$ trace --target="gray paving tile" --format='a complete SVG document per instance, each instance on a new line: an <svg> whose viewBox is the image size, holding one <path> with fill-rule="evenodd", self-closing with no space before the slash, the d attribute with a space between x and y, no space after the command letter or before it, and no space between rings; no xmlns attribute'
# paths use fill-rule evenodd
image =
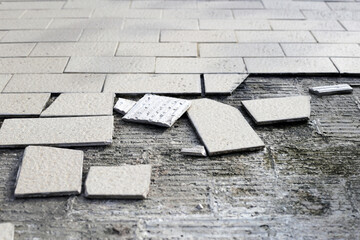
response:
<svg viewBox="0 0 360 240"><path fill-rule="evenodd" d="M299 11L301 10L293 9L252 9L250 10L233 10L234 15L236 20L237 19L304 19L304 15Z"/></svg>
<svg viewBox="0 0 360 240"><path fill-rule="evenodd" d="M330 11L332 10L326 11L306 10L302 10L303 13L307 19L313 19L332 20L360 20L360 12L358 11Z"/></svg>
<svg viewBox="0 0 360 240"><path fill-rule="evenodd" d="M312 32L316 39L321 43L360 43L360 32L354 32L336 31L314 31Z"/></svg>
<svg viewBox="0 0 360 240"><path fill-rule="evenodd" d="M164 9L163 12L163 16L161 16L165 19L233 19L233 16L231 10L227 9L174 9Z"/></svg>
<svg viewBox="0 0 360 240"><path fill-rule="evenodd" d="M0 6L0 10L20 9L60 9L64 4L64 2L46 1L37 2L35 1L28 1L30 2L24 1L20 1L22 2L2 2Z"/></svg>
<svg viewBox="0 0 360 240"><path fill-rule="evenodd" d="M223 94L230 95L248 76L248 74L205 74L204 76L205 92L207 94Z"/></svg>
<svg viewBox="0 0 360 240"><path fill-rule="evenodd" d="M136 103L136 101L134 101L122 98L118 98L118 99L114 107L114 110L119 113L125 115Z"/></svg>
<svg viewBox="0 0 360 240"><path fill-rule="evenodd" d="M13 10L5 11L7 10L2 10L0 15L0 19L15 18L15 19L20 17L25 11L23 10Z"/></svg>
<svg viewBox="0 0 360 240"><path fill-rule="evenodd" d="M118 43L116 42L104 42L100 43L94 42L80 42L82 43L76 42L64 42L60 43L38 43L34 49L31 53L31 56L114 56Z"/></svg>
<svg viewBox="0 0 360 240"><path fill-rule="evenodd" d="M23 14L21 18L23 19L27 19L29 18L33 19L40 18L86 18L90 17L93 10L91 9L44 9L42 10L28 10Z"/></svg>
<svg viewBox="0 0 360 240"><path fill-rule="evenodd" d="M244 59L247 69L249 73L302 73L339 73L335 67L332 63L329 58L291 58L246 58Z"/></svg>
<svg viewBox="0 0 360 240"><path fill-rule="evenodd" d="M151 1L133 1L131 8L153 9L177 9L182 8L186 9L197 8L197 3L194 1L179 1L175 0L169 1L162 0L164 1L155 1L149 0Z"/></svg>
<svg viewBox="0 0 360 240"><path fill-rule="evenodd" d="M43 92L47 93L82 92L101 92L105 79L105 75L97 74L99 75L81 74L15 74L6 86L3 91L9 93L39 93Z"/></svg>
<svg viewBox="0 0 360 240"><path fill-rule="evenodd" d="M344 30L344 29L337 21L331 20L270 20L271 27L275 30L325 30L329 31Z"/></svg>
<svg viewBox="0 0 360 240"><path fill-rule="evenodd" d="M1 42L67 42L76 41L78 40L80 36L82 31L81 29L77 29L69 30L61 29L63 30L27 30L11 31L6 34L1 40Z"/></svg>
<svg viewBox="0 0 360 240"><path fill-rule="evenodd" d="M81 117L59 118L35 118L13 119L5 119L0 130L0 148L24 147L30 145L42 145L65 146L100 146L112 144L113 124L113 116L101 116L99 117Z"/></svg>
<svg viewBox="0 0 360 240"><path fill-rule="evenodd" d="M339 84L337 85L320 86L314 87L309 88L309 91L314 94L321 96L337 94L350 93L354 92L353 91L353 88L348 84Z"/></svg>
<svg viewBox="0 0 360 240"><path fill-rule="evenodd" d="M69 59L64 57L63 58L57 57L58 58L52 57L54 58L0 58L0 66L2 66L0 69L0 73L62 73Z"/></svg>
<svg viewBox="0 0 360 240"><path fill-rule="evenodd" d="M263 8L263 6L261 2L259 1L199 1L198 3L198 7L201 8L205 8L224 9L252 9Z"/></svg>
<svg viewBox="0 0 360 240"><path fill-rule="evenodd" d="M113 41L128 42L158 42L160 33L159 30L133 30L105 29L85 29L81 36L80 41L84 41L103 42L110 41L115 42Z"/></svg>
<svg viewBox="0 0 360 240"><path fill-rule="evenodd" d="M164 42L237 42L236 37L234 31L175 31L163 30L165 31L161 31L161 41Z"/></svg>
<svg viewBox="0 0 360 240"><path fill-rule="evenodd" d="M0 77L0 93L2 92L5 87L8 83L10 79L13 76L9 74L1 74Z"/></svg>
<svg viewBox="0 0 360 240"><path fill-rule="evenodd" d="M156 58L156 73L246 73L245 65L242 58Z"/></svg>
<svg viewBox="0 0 360 240"><path fill-rule="evenodd" d="M127 199L146 199L150 189L151 173L151 165L124 165L122 166L91 166L85 184L85 196L89 198L104 198Z"/></svg>
<svg viewBox="0 0 360 240"><path fill-rule="evenodd" d="M105 7L101 8L101 7L95 9L92 15L92 17L96 17L121 18L139 18L144 19L161 18L161 10L159 9L128 9L109 7Z"/></svg>
<svg viewBox="0 0 360 240"><path fill-rule="evenodd" d="M35 43L27 43L25 44L0 44L0 57L23 57L28 56L35 45Z"/></svg>
<svg viewBox="0 0 360 240"><path fill-rule="evenodd" d="M252 44L243 44L235 43L237 44L232 44L227 43L227 44L199 44L200 57L256 57L258 56L263 57L274 56L272 57L281 56L285 56L279 44L266 44L262 43Z"/></svg>
<svg viewBox="0 0 360 240"><path fill-rule="evenodd" d="M0 31L0 40L9 32L7 31Z"/></svg>
<svg viewBox="0 0 360 240"><path fill-rule="evenodd" d="M345 20L341 21L341 24L349 31L360 31L360 22L358 21L350 21Z"/></svg>
<svg viewBox="0 0 360 240"><path fill-rule="evenodd" d="M37 94L0 94L0 117L19 116L17 117L30 116L39 116L46 104L50 98L50 93L39 93Z"/></svg>
<svg viewBox="0 0 360 240"><path fill-rule="evenodd" d="M41 113L41 117L52 117L75 116L109 116L113 114L114 97L115 97L113 93L63 93L45 110Z"/></svg>
<svg viewBox="0 0 360 240"><path fill-rule="evenodd" d="M338 69L340 73L352 73L352 74L356 73L360 73L360 58L331 58L334 63Z"/></svg>
<svg viewBox="0 0 360 240"><path fill-rule="evenodd" d="M15 229L13 224L11 223L0 223L0 239L5 240L14 240L14 235Z"/></svg>
<svg viewBox="0 0 360 240"><path fill-rule="evenodd" d="M36 29L44 29L48 26L51 21L50 19L3 19L0 22L0 30L13 30Z"/></svg>
<svg viewBox="0 0 360 240"><path fill-rule="evenodd" d="M260 125L276 123L281 122L289 122L309 120L310 116L311 109L310 104L310 96L295 96L293 97L271 98L242 101L242 104L252 117L256 124Z"/></svg>
<svg viewBox="0 0 360 240"><path fill-rule="evenodd" d="M155 29L169 29L173 30L177 29L184 30L195 30L199 29L198 19L125 19L124 29L136 29L140 30Z"/></svg>
<svg viewBox="0 0 360 240"><path fill-rule="evenodd" d="M81 194L83 162L84 155L83 151L48 147L34 146L30 146L25 149L22 161L19 168L15 192L15 197L61 196L66 195Z"/></svg>
<svg viewBox="0 0 360 240"><path fill-rule="evenodd" d="M88 19L75 18L71 19L54 19L51 23L48 29L103 29L108 28L117 29L121 29L123 25L123 21L125 21L121 18L94 18Z"/></svg>
<svg viewBox="0 0 360 240"><path fill-rule="evenodd" d="M79 0L75 1L69 1L65 3L64 8L65 9L71 8L78 9L86 9L86 8L90 9L106 7L110 7L118 9L120 8L124 9L128 9L130 6L131 1L112 1L94 0Z"/></svg>
<svg viewBox="0 0 360 240"><path fill-rule="evenodd" d="M205 146L209 155L213 155L234 152L258 149L264 147L264 144L239 111L238 109L228 105L208 99L192 100L192 106L188 111L188 115L195 129Z"/></svg>
<svg viewBox="0 0 360 240"><path fill-rule="evenodd" d="M108 75L104 87L104 92L114 92L118 94L130 95L137 94L155 93L156 94L174 94L172 95L181 94L189 94L200 95L201 93L200 75L190 74L119 74L115 75Z"/></svg>
<svg viewBox="0 0 360 240"><path fill-rule="evenodd" d="M69 62L64 72L68 72L90 73L153 73L155 68L155 57L71 57Z"/></svg>
<svg viewBox="0 0 360 240"><path fill-rule="evenodd" d="M344 10L355 11L359 11L360 9L360 2L329 2L328 4L331 9L336 10Z"/></svg>
<svg viewBox="0 0 360 240"><path fill-rule="evenodd" d="M292 1L274 0L262 0L263 3L266 9L300 9L304 10L308 9L325 10L329 10L329 7L324 2L304 1Z"/></svg>
<svg viewBox="0 0 360 240"><path fill-rule="evenodd" d="M271 30L270 25L268 21L262 20L219 20L205 19L201 19L199 20L200 24L200 29L209 30L218 30L216 29L223 30Z"/></svg>
<svg viewBox="0 0 360 240"><path fill-rule="evenodd" d="M192 156L198 156L205 157L207 156L206 151L204 147L204 146L199 145L197 146L187 148L183 148L182 147L181 152L183 155Z"/></svg>
<svg viewBox="0 0 360 240"><path fill-rule="evenodd" d="M292 42L296 43L307 42L316 42L316 41L309 31L236 31L236 34L239 42L256 43L271 43Z"/></svg>
<svg viewBox="0 0 360 240"><path fill-rule="evenodd" d="M147 94L135 104L135 105L123 118L123 120L142 123L151 124L164 127L171 127L175 122L178 119L190 108L191 102L187 100L177 98L173 98L155 95Z"/></svg>
<svg viewBox="0 0 360 240"><path fill-rule="evenodd" d="M311 44L307 43L305 44L281 44L282 48L287 56L294 56L298 57L300 56L323 57L332 56L349 57L353 57L360 56L360 46L357 44Z"/></svg>
<svg viewBox="0 0 360 240"><path fill-rule="evenodd" d="M116 56L166 56L170 57L175 56L188 56L197 57L197 43L120 43L117 50Z"/></svg>

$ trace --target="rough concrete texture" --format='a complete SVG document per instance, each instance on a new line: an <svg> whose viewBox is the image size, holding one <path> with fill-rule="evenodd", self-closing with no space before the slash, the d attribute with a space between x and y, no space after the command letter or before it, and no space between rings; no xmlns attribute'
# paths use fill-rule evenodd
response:
<svg viewBox="0 0 360 240"><path fill-rule="evenodd" d="M104 198L127 199L145 199L149 193L151 176L151 165L126 165L122 166L96 166L90 168L85 184L85 196L89 198Z"/></svg>
<svg viewBox="0 0 360 240"><path fill-rule="evenodd" d="M0 117L12 117L39 116L42 111L50 98L50 94L46 93L39 93L37 94L0 94Z"/></svg>
<svg viewBox="0 0 360 240"><path fill-rule="evenodd" d="M74 116L108 116L113 114L113 109L115 93L64 93L59 96L48 108L41 113L41 117L51 117Z"/></svg>
<svg viewBox="0 0 360 240"><path fill-rule="evenodd" d="M20 166L14 195L17 197L27 197L50 196L57 196L77 194L81 194L83 159L84 155L82 151L48 147L30 146L25 149L23 158Z"/></svg>
<svg viewBox="0 0 360 240"><path fill-rule="evenodd" d="M269 98L250 100L242 101L243 105L248 112L256 123L260 125L264 124L268 124L282 122L304 121L310 118L311 107L310 100L310 96L291 96L289 97L273 98Z"/></svg>
<svg viewBox="0 0 360 240"><path fill-rule="evenodd" d="M10 222L16 225L15 239L96 239L167 239L171 238L244 239L359 239L360 235L358 227L360 223L360 140L360 109L360 87L355 87L352 95L311 96L312 111L309 123L292 123L255 127L257 132L267 145L264 151L237 153L207 158L186 157L180 153L182 147L201 144L186 116L179 119L172 128L165 129L154 126L123 122L120 115L115 115L114 143L106 147L88 147L76 148L84 151L84 181L90 166L114 166L122 164L149 164L153 166L151 188L147 199L143 201L125 200L88 200L83 195L68 197L56 197L45 199L14 199L13 194L17 170L23 153L23 149L0 150L0 211L1 221ZM250 76L231 96L220 96L211 98L241 109L240 110L252 126L252 121L240 106L242 100L307 94L310 86L331 85L343 83L360 86L360 80L356 78L297 77L279 78L273 76L264 78ZM200 212L196 207L199 203L204 207Z"/></svg>
<svg viewBox="0 0 360 240"><path fill-rule="evenodd" d="M3 240L13 240L14 238L14 225L11 223L0 223L0 239Z"/></svg>

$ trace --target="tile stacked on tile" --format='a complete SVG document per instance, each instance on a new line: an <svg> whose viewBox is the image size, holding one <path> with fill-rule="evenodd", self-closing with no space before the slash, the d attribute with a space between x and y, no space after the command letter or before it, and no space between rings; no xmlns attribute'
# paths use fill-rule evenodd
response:
<svg viewBox="0 0 360 240"><path fill-rule="evenodd" d="M132 107L136 104L136 101L134 101L122 98L119 98L114 107L114 110L124 115L128 112L129 112Z"/></svg>

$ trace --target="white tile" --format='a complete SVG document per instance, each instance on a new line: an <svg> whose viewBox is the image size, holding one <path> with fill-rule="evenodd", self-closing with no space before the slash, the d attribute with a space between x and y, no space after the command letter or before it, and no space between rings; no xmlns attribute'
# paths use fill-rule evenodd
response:
<svg viewBox="0 0 360 240"><path fill-rule="evenodd" d="M307 44L281 44L282 48L287 56L294 56L298 57L302 56L321 57L334 57L338 56L343 57L360 57L360 46L356 44L311 44L305 43Z"/></svg>
<svg viewBox="0 0 360 240"><path fill-rule="evenodd" d="M355 32L335 31L312 31L313 34L317 40L321 43L360 43L360 32Z"/></svg>
<svg viewBox="0 0 360 240"><path fill-rule="evenodd" d="M173 31L163 30L165 31L161 31L161 42L237 42L236 37L234 31L179 31Z"/></svg>
<svg viewBox="0 0 360 240"><path fill-rule="evenodd" d="M285 56L279 44L269 44L271 43L266 44L262 43L248 44L238 44L240 43L233 44L228 43L224 44L199 44L200 57L259 57L274 57Z"/></svg>
<svg viewBox="0 0 360 240"><path fill-rule="evenodd" d="M161 18L161 10L159 9L127 9L108 7L104 7L102 8L97 8L93 11L92 17L97 18L106 18L104 17L111 18L133 18L150 19L155 18L153 19Z"/></svg>
<svg viewBox="0 0 360 240"><path fill-rule="evenodd" d="M337 84L339 85L335 85L321 86L313 87L309 88L309 91L312 93L320 96L337 94L350 93L354 92L353 91L353 89L350 85L346 84Z"/></svg>
<svg viewBox="0 0 360 240"><path fill-rule="evenodd" d="M44 29L50 24L51 20L49 19L2 19L0 22L0 30L16 30L35 29Z"/></svg>
<svg viewBox="0 0 360 240"><path fill-rule="evenodd" d="M207 94L223 94L230 95L248 76L248 74L205 74L204 76L205 92Z"/></svg>
<svg viewBox="0 0 360 240"><path fill-rule="evenodd" d="M130 30L108 29L85 29L81 36L80 41L84 41L103 42L110 41L115 42L113 41L128 42L159 42L159 30Z"/></svg>
<svg viewBox="0 0 360 240"><path fill-rule="evenodd" d="M165 19L233 19L232 13L231 10L225 9L227 10L221 9L222 10L216 9L164 9L163 12L163 16L161 16Z"/></svg>
<svg viewBox="0 0 360 240"><path fill-rule="evenodd" d="M0 93L2 92L5 87L8 83L10 79L13 76L9 74L0 74Z"/></svg>
<svg viewBox="0 0 360 240"><path fill-rule="evenodd" d="M316 42L316 41L309 31L237 31L236 33L238 41L240 42L255 43L271 43L292 42Z"/></svg>
<svg viewBox="0 0 360 240"><path fill-rule="evenodd" d="M125 115L136 103L136 101L134 101L122 98L118 98L118 99L114 107L114 110L119 113Z"/></svg>
<svg viewBox="0 0 360 240"><path fill-rule="evenodd" d="M237 19L304 19L304 15L299 11L301 10L278 9L252 9L250 10L233 10L234 15L236 20Z"/></svg>
<svg viewBox="0 0 360 240"><path fill-rule="evenodd" d="M201 8L205 8L224 9L256 9L263 8L261 1L245 1L241 0L243 1L199 1L198 3L198 7Z"/></svg>
<svg viewBox="0 0 360 240"><path fill-rule="evenodd" d="M219 29L220 30L271 30L270 25L268 21L264 20L220 20L204 19L200 19L200 29L205 30L215 30Z"/></svg>
<svg viewBox="0 0 360 240"><path fill-rule="evenodd" d="M279 20L270 20L271 27L275 30L323 30L332 31L345 30L337 21L331 20Z"/></svg>
<svg viewBox="0 0 360 240"><path fill-rule="evenodd" d="M3 10L0 15L0 19L15 18L15 19L20 17L25 11L23 10L8 10L10 11Z"/></svg>
<svg viewBox="0 0 360 240"><path fill-rule="evenodd" d="M52 57L54 58L0 58L0 66L2 66L0 69L0 73L62 73L68 61L68 58Z"/></svg>
<svg viewBox="0 0 360 240"><path fill-rule="evenodd" d="M121 29L123 25L123 21L125 21L121 18L94 18L88 19L74 18L72 19L54 19L51 23L49 27L49 29L103 29L107 28L114 29Z"/></svg>
<svg viewBox="0 0 360 240"><path fill-rule="evenodd" d="M126 19L125 22L124 29L136 29L140 30L157 29L169 29L173 30L177 29L184 30L195 30L199 29L198 20L196 19Z"/></svg>
<svg viewBox="0 0 360 240"><path fill-rule="evenodd" d="M123 1L125 0L119 1L112 1L94 0L78 0L74 1L67 1L64 6L64 9L74 8L75 9L92 9L106 7L110 7L118 9L128 9L130 6L131 1Z"/></svg>
<svg viewBox="0 0 360 240"><path fill-rule="evenodd" d="M91 9L45 9L41 10L29 10L24 13L21 18L24 19L33 18L31 19L44 18L86 18L90 17L93 10Z"/></svg>
<svg viewBox="0 0 360 240"><path fill-rule="evenodd" d="M120 43L117 50L116 56L166 56L170 57L175 56L188 56L197 57L197 44L193 43Z"/></svg>
<svg viewBox="0 0 360 240"><path fill-rule="evenodd" d="M58 196L80 194L81 192L82 179L83 159L84 155L82 151L56 148L49 147L29 146L25 150L19 170L15 191L15 197L28 197L51 196Z"/></svg>
<svg viewBox="0 0 360 240"><path fill-rule="evenodd" d="M77 41L79 38L81 34L82 30L80 29L73 29L69 30L65 29L60 29L62 30L27 30L11 31L6 34L1 40L1 42L66 42Z"/></svg>
<svg viewBox="0 0 360 240"><path fill-rule="evenodd" d="M18 2L2 2L0 6L1 11L2 10L17 9L60 9L64 4L64 2L48 1L42 1L38 2L34 1L20 1Z"/></svg>
<svg viewBox="0 0 360 240"><path fill-rule="evenodd" d="M151 9L177 9L182 8L186 9L197 8L197 4L196 1L178 1L174 0L170 1L155 1L149 0L151 1L133 1L132 4L131 8Z"/></svg>
<svg viewBox="0 0 360 240"><path fill-rule="evenodd" d="M342 73L352 73L350 74L360 73L360 58L331 58L334 63L341 74Z"/></svg>
<svg viewBox="0 0 360 240"><path fill-rule="evenodd" d="M0 223L0 239L5 240L14 240L14 233L15 229L13 224L11 223Z"/></svg>
<svg viewBox="0 0 360 240"><path fill-rule="evenodd" d="M35 43L26 43L24 44L0 44L0 57L24 57L28 56L35 45Z"/></svg>

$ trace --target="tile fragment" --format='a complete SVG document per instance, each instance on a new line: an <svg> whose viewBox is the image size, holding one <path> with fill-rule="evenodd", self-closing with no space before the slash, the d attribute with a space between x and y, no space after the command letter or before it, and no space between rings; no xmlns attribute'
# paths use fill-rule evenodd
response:
<svg viewBox="0 0 360 240"><path fill-rule="evenodd" d="M193 100L190 109L187 111L189 118L198 134L205 146L209 155L213 155L234 152L259 149L265 147L263 142L241 114L239 110L231 106L212 100L204 98L204 99Z"/></svg>
<svg viewBox="0 0 360 240"><path fill-rule="evenodd" d="M83 160L84 155L82 151L48 147L36 146L28 146L25 150L21 165L19 169L15 192L15 197L28 197L51 196L57 196L79 194L81 193L82 178Z"/></svg>
<svg viewBox="0 0 360 240"><path fill-rule="evenodd" d="M183 148L182 147L181 152L183 155L194 156L200 156L205 157L207 156L206 151L204 147L205 146L198 145L196 146L187 148Z"/></svg>
<svg viewBox="0 0 360 240"><path fill-rule="evenodd" d="M122 98L118 98L118 100L114 107L114 110L119 113L125 115L136 103L136 101L134 101Z"/></svg>
<svg viewBox="0 0 360 240"><path fill-rule="evenodd" d="M204 77L205 89L205 93L208 94L225 94L229 95L250 75L246 74L205 74Z"/></svg>
<svg viewBox="0 0 360 240"><path fill-rule="evenodd" d="M337 84L339 85L335 85L323 86L313 87L309 88L309 91L312 93L320 96L337 94L348 93L352 93L353 89L349 84Z"/></svg>
<svg viewBox="0 0 360 240"><path fill-rule="evenodd" d="M150 189L151 171L151 165L125 165L123 166L99 166L91 167L88 174L85 184L85 196L89 198L104 198L127 199L146 199Z"/></svg>
<svg viewBox="0 0 360 240"><path fill-rule="evenodd" d="M175 122L178 119L190 108L191 102L187 100L177 98L173 98L155 95L147 94L138 101L135 105L123 118L123 120L134 122L138 122L143 123L156 125L164 127L171 127Z"/></svg>
<svg viewBox="0 0 360 240"><path fill-rule="evenodd" d="M15 229L13 224L11 223L0 223L0 239L3 240L14 240L14 233Z"/></svg>
<svg viewBox="0 0 360 240"><path fill-rule="evenodd" d="M289 122L309 120L310 116L310 96L293 96L291 97L272 98L251 100L242 101L242 103L245 108L249 113L254 120L256 124L261 125L276 123L281 122Z"/></svg>

